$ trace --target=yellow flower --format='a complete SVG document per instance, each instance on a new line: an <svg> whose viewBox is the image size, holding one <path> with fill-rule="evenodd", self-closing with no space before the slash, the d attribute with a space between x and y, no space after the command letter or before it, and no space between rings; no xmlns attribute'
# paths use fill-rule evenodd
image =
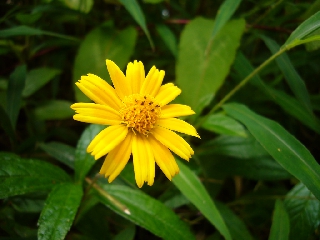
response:
<svg viewBox="0 0 320 240"><path fill-rule="evenodd" d="M169 180L179 172L179 168L170 150L187 161L194 152L188 143L173 131L179 132L194 136L199 137L194 127L182 120L174 118L194 114L189 106L178 104L168 104L180 94L181 90L172 83L162 84L165 72L152 67L146 77L143 64L137 61L131 62L127 65L126 76L112 60L106 60L107 68L114 86L114 88L96 75L90 74L83 76L76 84L82 92L90 98L95 103L75 103L70 107L77 112L72 118L78 121L97 124L110 125L99 133L87 147L87 151L97 159L108 154L100 171L111 182L117 177L126 165L132 153L136 183L141 188L145 181L150 186L154 183L155 171L155 161Z"/></svg>

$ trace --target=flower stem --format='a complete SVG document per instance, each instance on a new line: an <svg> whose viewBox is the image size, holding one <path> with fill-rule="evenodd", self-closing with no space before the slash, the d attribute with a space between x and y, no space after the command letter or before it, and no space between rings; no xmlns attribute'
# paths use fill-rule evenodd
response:
<svg viewBox="0 0 320 240"><path fill-rule="evenodd" d="M285 48L280 49L280 50L265 61L258 67L253 71L237 85L226 95L210 110L208 114L202 118L195 124L195 128L197 129L205 122L207 118L217 110L228 100L241 88L254 76L258 73L266 66L276 58L283 53L289 49L285 47Z"/></svg>

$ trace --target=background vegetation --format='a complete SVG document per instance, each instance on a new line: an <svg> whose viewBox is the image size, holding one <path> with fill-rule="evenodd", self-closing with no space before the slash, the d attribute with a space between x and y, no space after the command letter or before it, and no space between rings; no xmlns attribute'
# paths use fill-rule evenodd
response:
<svg viewBox="0 0 320 240"><path fill-rule="evenodd" d="M315 159L319 159L320 63L319 45L320 33L320 1L260 0L228 0L224 1L186 0L8 0L0 2L0 52L1 56L0 77L0 150L0 239L125 239L274 239L320 239L320 167ZM135 183L132 163L128 164L120 176L111 184L97 174L103 161L95 161L85 150L89 142L104 127L76 122L72 118L71 103L88 100L73 84L84 74L93 73L111 82L104 63L107 58L113 60L123 71L130 60L142 60L147 72L153 65L166 71L165 82L175 82L183 91L177 102L190 105L198 114L186 119L197 127L202 139L188 138L196 153L188 164L177 158L181 171L170 183L161 171L157 171L155 184L138 189Z"/></svg>

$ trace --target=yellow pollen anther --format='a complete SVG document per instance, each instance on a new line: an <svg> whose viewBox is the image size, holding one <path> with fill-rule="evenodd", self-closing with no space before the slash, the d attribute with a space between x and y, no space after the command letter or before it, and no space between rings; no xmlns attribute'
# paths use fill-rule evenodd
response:
<svg viewBox="0 0 320 240"><path fill-rule="evenodd" d="M124 98L122 102L122 106L119 112L122 118L124 124L129 128L135 133L136 131L147 136L150 131L154 126L158 117L159 117L161 113L161 109L159 104L154 102L154 97L147 95L136 94L132 94Z"/></svg>

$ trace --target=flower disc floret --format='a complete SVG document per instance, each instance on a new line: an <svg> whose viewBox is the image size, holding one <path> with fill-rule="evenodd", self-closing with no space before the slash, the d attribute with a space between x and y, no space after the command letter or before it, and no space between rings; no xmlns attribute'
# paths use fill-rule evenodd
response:
<svg viewBox="0 0 320 240"><path fill-rule="evenodd" d="M132 130L134 133L137 132L147 136L154 127L158 118L161 114L161 109L159 104L155 102L153 97L148 95L136 94L131 95L127 96L123 99L122 104L123 104L119 112L121 117L123 121L122 123Z"/></svg>

